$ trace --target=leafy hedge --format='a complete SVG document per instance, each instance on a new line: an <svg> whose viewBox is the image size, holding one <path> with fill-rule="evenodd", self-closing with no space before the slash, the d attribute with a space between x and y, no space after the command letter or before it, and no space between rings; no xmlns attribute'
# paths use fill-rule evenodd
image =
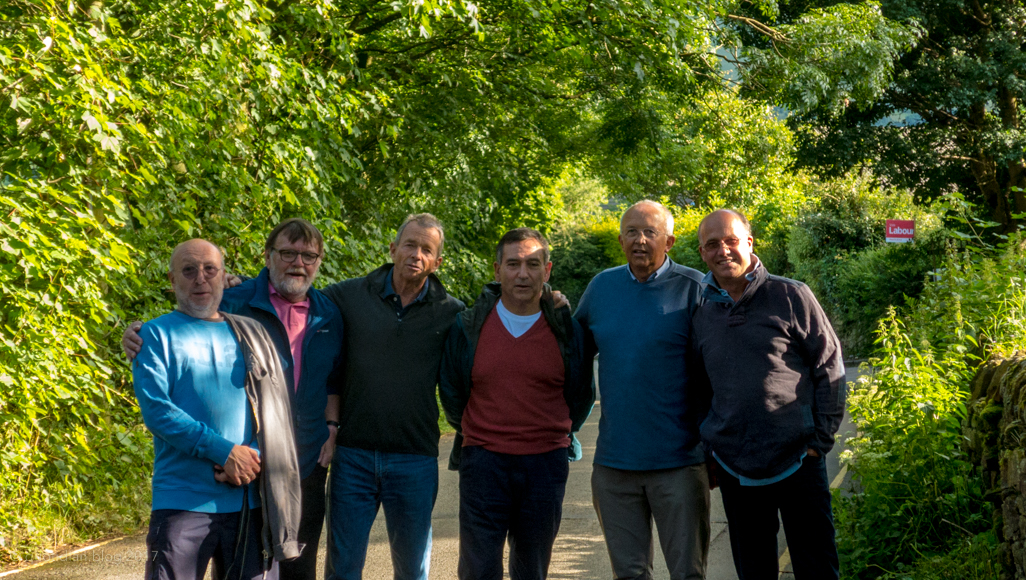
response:
<svg viewBox="0 0 1026 580"><path fill-rule="evenodd" d="M873 357L869 361L873 374L855 384L848 405L859 434L848 440L849 449L844 455L853 475L853 487L836 496L838 536L846 579L997 578L996 542L982 479L962 448L962 426L969 383L982 359L992 353L1005 353L1026 347L1026 288L1022 279L1026 266L1026 239L1017 236L1000 253L948 250L934 280L927 282L921 295L899 311L892 309L880 325Z"/></svg>

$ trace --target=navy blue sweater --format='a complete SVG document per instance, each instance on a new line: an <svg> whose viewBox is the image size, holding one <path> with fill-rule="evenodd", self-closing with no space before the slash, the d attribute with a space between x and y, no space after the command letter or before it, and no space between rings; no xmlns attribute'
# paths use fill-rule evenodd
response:
<svg viewBox="0 0 1026 580"><path fill-rule="evenodd" d="M704 452L699 444L698 421L703 411L690 401L689 378L685 362L689 340L690 320L701 298L701 274L696 270L671 262L669 269L648 283L640 283L632 278L626 265L606 270L591 281L575 314L585 330L589 349L600 354L598 384L601 401L601 413L595 463L622 470L650 470L683 467L704 461Z"/></svg>
<svg viewBox="0 0 1026 580"><path fill-rule="evenodd" d="M293 362L288 335L270 300L269 291L269 271L265 267L257 278L248 280L238 286L225 290L220 307L222 311L249 317L259 321L271 337L280 356L290 396L298 456L302 478L309 476L315 468L320 450L329 435L325 420L325 411L328 394L336 394L332 389L340 380L342 372L343 321L338 309L324 294L312 288L307 292L310 303L306 333L304 339L300 383L297 390L293 382Z"/></svg>
<svg viewBox="0 0 1026 580"><path fill-rule="evenodd" d="M754 479L763 479L776 476L798 461L808 447L824 455L832 449L836 432L843 417L845 400L845 373L840 344L825 314L809 288L801 282L767 274L765 267L756 267L752 280L736 303L716 297L716 289L709 287L708 298L695 314L693 321L695 351L694 386L711 397L711 408L701 428L703 440L718 458L738 474Z"/></svg>

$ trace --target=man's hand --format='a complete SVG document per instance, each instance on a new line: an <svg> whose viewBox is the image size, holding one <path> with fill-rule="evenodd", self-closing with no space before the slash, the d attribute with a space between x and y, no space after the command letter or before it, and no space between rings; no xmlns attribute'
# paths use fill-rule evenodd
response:
<svg viewBox="0 0 1026 580"><path fill-rule="evenodd" d="M706 465L709 482L709 489L714 491L718 486L718 471L719 467L715 459L710 457L706 462Z"/></svg>
<svg viewBox="0 0 1026 580"><path fill-rule="evenodd" d="M336 444L337 428L333 425L328 425L329 437L323 445L320 451L318 462L322 467L328 467L332 459Z"/></svg>
<svg viewBox="0 0 1026 580"><path fill-rule="evenodd" d="M820 457L820 453L810 447L811 448L807 448L807 455L813 457Z"/></svg>
<svg viewBox="0 0 1026 580"><path fill-rule="evenodd" d="M554 307L557 309L564 307L570 308L570 303L566 296L557 290L553 290L552 295L554 302Z"/></svg>
<svg viewBox="0 0 1026 580"><path fill-rule="evenodd" d="M123 334L121 344L125 355L130 363L137 356L141 349L143 342L138 333L143 323L139 321L134 321L128 325Z"/></svg>
<svg viewBox="0 0 1026 580"><path fill-rule="evenodd" d="M250 447L235 444L223 468L223 479L218 473L219 466L215 465L215 480L237 486L248 484L254 480L260 473L260 460L258 452Z"/></svg>
<svg viewBox="0 0 1026 580"><path fill-rule="evenodd" d="M226 288L231 288L242 284L243 280L239 276L232 274L226 274Z"/></svg>

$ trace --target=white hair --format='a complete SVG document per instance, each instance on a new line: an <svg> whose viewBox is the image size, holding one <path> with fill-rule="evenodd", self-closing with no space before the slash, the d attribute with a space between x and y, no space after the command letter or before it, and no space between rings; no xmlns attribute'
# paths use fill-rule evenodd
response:
<svg viewBox="0 0 1026 580"><path fill-rule="evenodd" d="M667 207L660 203L652 200L642 200L629 207L623 214L620 221L620 227L622 231L624 217L631 211L643 205L651 206L664 215L667 235L673 235L674 227L674 218L672 213Z"/></svg>

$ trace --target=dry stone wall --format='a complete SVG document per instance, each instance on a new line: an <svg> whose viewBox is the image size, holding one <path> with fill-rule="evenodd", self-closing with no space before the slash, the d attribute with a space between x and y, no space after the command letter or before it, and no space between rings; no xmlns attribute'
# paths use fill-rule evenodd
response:
<svg viewBox="0 0 1026 580"><path fill-rule="evenodd" d="M988 490L988 496L994 507L994 524L1001 546L1000 551L1003 569L1002 580L1026 580L1026 451L1026 353L1018 352L1007 358L993 358L981 367L972 383L964 432L971 457L983 470L983 478Z"/></svg>

